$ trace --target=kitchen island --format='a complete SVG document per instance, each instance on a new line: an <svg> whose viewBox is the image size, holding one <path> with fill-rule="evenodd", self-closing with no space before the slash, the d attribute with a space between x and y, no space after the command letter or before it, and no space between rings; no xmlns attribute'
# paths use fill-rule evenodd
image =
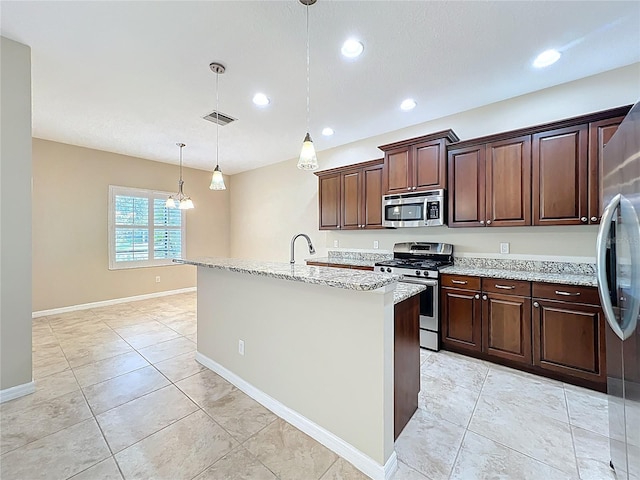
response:
<svg viewBox="0 0 640 480"><path fill-rule="evenodd" d="M397 464L394 448L394 296L399 276L362 271L228 259L200 258L179 262L197 266L198 361L222 376L281 417L333 450L372 478L379 479L391 478ZM415 291L404 289L397 297L398 302L407 302L420 291L419 286Z"/></svg>

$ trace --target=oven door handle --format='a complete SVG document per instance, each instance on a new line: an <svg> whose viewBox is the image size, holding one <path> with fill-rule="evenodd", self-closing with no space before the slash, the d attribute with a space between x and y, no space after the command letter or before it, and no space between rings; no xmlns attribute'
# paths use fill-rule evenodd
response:
<svg viewBox="0 0 640 480"><path fill-rule="evenodd" d="M438 285L438 281L436 280L431 280L413 279L405 277L404 277L399 281L402 283L406 283L422 285L426 286L437 287Z"/></svg>

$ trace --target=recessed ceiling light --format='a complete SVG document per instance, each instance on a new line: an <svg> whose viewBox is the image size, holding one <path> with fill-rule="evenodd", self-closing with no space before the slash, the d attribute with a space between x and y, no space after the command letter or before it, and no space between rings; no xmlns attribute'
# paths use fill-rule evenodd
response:
<svg viewBox="0 0 640 480"><path fill-rule="evenodd" d="M405 111L409 111L416 107L416 101L410 98L409 99L405 99L401 104L400 106L401 110Z"/></svg>
<svg viewBox="0 0 640 480"><path fill-rule="evenodd" d="M322 131L322 135L326 136L330 136L334 134L334 130L333 129L329 127L325 127Z"/></svg>
<svg viewBox="0 0 640 480"><path fill-rule="evenodd" d="M265 106L269 104L270 100L265 94L261 93L256 93L253 98L253 103L256 105L261 106Z"/></svg>
<svg viewBox="0 0 640 480"><path fill-rule="evenodd" d="M549 66L558 61L561 57L561 53L554 49L549 49L539 54L533 62L533 66L537 68L541 68Z"/></svg>
<svg viewBox="0 0 640 480"><path fill-rule="evenodd" d="M348 58L353 58L357 57L362 54L364 48L363 44L359 41L353 38L345 41L341 49L341 53Z"/></svg>

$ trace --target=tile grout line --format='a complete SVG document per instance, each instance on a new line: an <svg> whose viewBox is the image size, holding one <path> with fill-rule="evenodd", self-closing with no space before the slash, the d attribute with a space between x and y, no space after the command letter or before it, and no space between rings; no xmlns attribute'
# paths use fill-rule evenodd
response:
<svg viewBox="0 0 640 480"><path fill-rule="evenodd" d="M575 437L574 435L569 406L569 403L566 390L563 383L563 394L565 402L565 406L567 414L568 424L569 429L571 437L573 451L576 471L578 479L581 479L580 472L580 468L579 468L577 452L575 441Z"/></svg>

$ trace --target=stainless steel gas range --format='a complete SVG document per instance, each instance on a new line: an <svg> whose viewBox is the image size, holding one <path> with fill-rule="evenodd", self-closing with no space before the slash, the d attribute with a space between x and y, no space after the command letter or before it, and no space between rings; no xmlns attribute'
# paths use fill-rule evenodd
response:
<svg viewBox="0 0 640 480"><path fill-rule="evenodd" d="M420 284L426 286L426 290L420 294L420 343L421 347L436 351L440 349L440 342L439 333L440 329L439 308L439 268L453 264L453 245L442 243L418 242L395 243L393 251L395 257L391 260L375 263L375 271L398 274L402 275L402 282Z"/></svg>

